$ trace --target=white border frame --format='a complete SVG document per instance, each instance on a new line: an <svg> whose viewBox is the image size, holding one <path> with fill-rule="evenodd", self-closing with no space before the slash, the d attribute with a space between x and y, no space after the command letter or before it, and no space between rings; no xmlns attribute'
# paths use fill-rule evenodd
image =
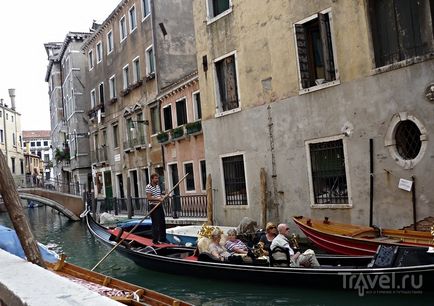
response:
<svg viewBox="0 0 434 306"><path fill-rule="evenodd" d="M111 30L107 32L106 37L107 53L107 55L111 54L114 50L114 38L113 29L109 29ZM111 32L111 39L112 47L110 51L110 44L109 35Z"/></svg>
<svg viewBox="0 0 434 306"><path fill-rule="evenodd" d="M110 99L112 99L116 97L117 97L116 92L116 76L114 73L109 79L109 95ZM113 87L111 81L111 80L113 80ZM113 92L113 97L112 95Z"/></svg>
<svg viewBox="0 0 434 306"><path fill-rule="evenodd" d="M180 127L185 125L186 124L190 122L189 120L188 107L188 101L187 96L184 96L180 98L175 100L175 109L176 117L175 115L176 123L176 127ZM182 125L179 125L177 121L177 109L176 107L178 102L182 100L185 100L185 104L187 119L186 123ZM173 117L172 120L173 122Z"/></svg>
<svg viewBox="0 0 434 306"><path fill-rule="evenodd" d="M171 103L166 105L161 108L161 117L162 121L161 128L162 131L167 132L174 128L173 115L172 105ZM171 112L172 124L172 128L170 129L165 129L165 125L164 110L166 108L167 108L169 107L171 108Z"/></svg>
<svg viewBox="0 0 434 306"><path fill-rule="evenodd" d="M211 0L206 0L206 8L207 18L206 16L207 25L209 25L214 22L218 20L231 13L232 13L233 9L233 5L232 0L228 0L229 2L229 9L223 12L218 15L211 17L210 3Z"/></svg>
<svg viewBox="0 0 434 306"><path fill-rule="evenodd" d="M140 60L140 56L136 56L136 57L132 59L133 77L133 84L138 82L141 78L141 73ZM139 69L138 74L137 74L135 62L138 61L139 66L138 69Z"/></svg>
<svg viewBox="0 0 434 306"><path fill-rule="evenodd" d="M247 172L246 157L246 152L244 151L238 151L236 152L223 154L219 155L220 172L221 180L221 188L223 192L222 195L222 201L225 208L239 208L237 209L250 207L250 199L249 184ZM246 187L247 205L227 205L226 200L226 193L224 181L223 161L222 159L226 157L237 156L242 154L243 158L243 161L245 180Z"/></svg>
<svg viewBox="0 0 434 306"><path fill-rule="evenodd" d="M185 165L187 164L191 164L192 165L194 185L194 190L187 190L187 181L185 178L184 183L184 189L186 194L192 194L196 193L196 183L195 168L195 164L193 160L187 160L189 161L184 161L182 162L183 168L182 167L183 175L183 176L186 175L185 169ZM179 169L178 172L179 174Z"/></svg>
<svg viewBox="0 0 434 306"><path fill-rule="evenodd" d="M310 140L306 140L305 144L307 163L307 167L309 183L309 189L310 207L315 209L334 208L353 208L352 200L351 183L349 169L350 169L347 148L347 138L343 135L337 135ZM344 157L345 165L345 171L347 186L348 200L348 204L338 204L334 203L324 204L315 204L313 185L311 157L309 148L309 144L328 142L337 140L342 140L343 146Z"/></svg>
<svg viewBox="0 0 434 306"><path fill-rule="evenodd" d="M121 43L126 40L127 36L128 36L128 32L127 21L125 15L123 15L119 20L119 31L120 43ZM125 37L122 37L122 20L124 20L125 24Z"/></svg>
<svg viewBox="0 0 434 306"><path fill-rule="evenodd" d="M151 15L151 7L150 0L142 0L141 3L142 22L146 19ZM144 2L146 2L149 8L149 13L146 15L145 16L144 5L143 7Z"/></svg>
<svg viewBox="0 0 434 306"><path fill-rule="evenodd" d="M97 42L96 47L96 57L97 65L103 61L103 47L102 42L101 40ZM98 47L99 45L101 49L100 57L99 59Z"/></svg>
<svg viewBox="0 0 434 306"><path fill-rule="evenodd" d="M135 4L134 4L129 8L128 12L129 26L129 32L130 34L134 32L137 28L138 24L137 15L137 10ZM131 14L131 10L134 9L134 10L135 27L134 28L132 27Z"/></svg>
<svg viewBox="0 0 434 306"><path fill-rule="evenodd" d="M152 44L146 48L145 51L146 69L146 76L148 76L152 73L155 73L156 69L155 54L153 47L153 44ZM152 49L152 58L154 65L154 70L152 71L150 71L150 60L151 56L149 54L149 50Z"/></svg>
<svg viewBox="0 0 434 306"><path fill-rule="evenodd" d="M129 64L127 64L123 67L122 68L122 88L123 90L127 89L130 84L129 83ZM127 81L126 79L127 83L126 85L125 82L125 75L127 79ZM125 69L128 68L128 69L126 72Z"/></svg>
<svg viewBox="0 0 434 306"><path fill-rule="evenodd" d="M200 90L199 90L192 92L191 97L191 98L193 106L193 121L198 121L202 119L197 117L197 107L195 99L195 96L199 95L200 97Z"/></svg>
<svg viewBox="0 0 434 306"><path fill-rule="evenodd" d="M293 24L293 35L295 44L294 44L296 56L297 70L298 79L299 83L299 93L300 95L315 91L340 84L340 78L337 57L336 50L336 46L334 32L333 17L331 7L323 10ZM335 68L336 80L318 85L307 88L302 88L300 66L298 53L296 32L295 25L302 25L314 19L319 18L317 14L327 14L329 18L331 39L332 48Z"/></svg>
<svg viewBox="0 0 434 306"><path fill-rule="evenodd" d="M390 154L392 158L397 164L405 169L411 169L415 167L422 159L427 149L428 136L428 132L422 122L413 115L406 112L399 112L401 113L394 114L389 124L389 126L385 136L385 147L388 148ZM421 143L421 147L419 153L414 159L410 160L405 160L398 152L396 148L396 141L395 136L397 127L399 123L408 120L412 121L419 129L421 133L420 139Z"/></svg>
<svg viewBox="0 0 434 306"><path fill-rule="evenodd" d="M237 51L235 50L233 51L228 53L213 60L213 67L214 85L215 105L216 109L215 118L216 118L241 111L241 98L239 81L238 62L237 55ZM220 96L219 92L218 87L219 86L218 81L216 69L216 63L228 57L232 56L233 54L235 61L235 66L237 82L236 83L237 87L238 103L238 107L230 110L228 111L220 112L221 103L220 102Z"/></svg>
<svg viewBox="0 0 434 306"><path fill-rule="evenodd" d="M93 53L93 49L90 49L88 52L88 63L89 71L93 70L93 69L95 66Z"/></svg>

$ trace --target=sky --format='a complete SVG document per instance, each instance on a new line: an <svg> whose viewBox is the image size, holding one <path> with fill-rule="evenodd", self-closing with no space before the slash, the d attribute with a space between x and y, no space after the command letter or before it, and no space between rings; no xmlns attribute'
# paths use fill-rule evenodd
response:
<svg viewBox="0 0 434 306"><path fill-rule="evenodd" d="M16 109L21 115L21 122L22 130L51 130L50 122L48 85L45 81L46 68L48 64L47 55L43 43L52 42L63 42L68 32L88 32L93 20L100 22L105 20L122 0L27 0L23 1L1 1L0 8L0 97L10 107L9 88L16 88Z"/></svg>

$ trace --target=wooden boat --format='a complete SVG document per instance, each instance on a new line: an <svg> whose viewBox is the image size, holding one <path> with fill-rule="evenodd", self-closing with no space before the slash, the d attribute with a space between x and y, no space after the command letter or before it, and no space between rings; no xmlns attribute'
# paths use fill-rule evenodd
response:
<svg viewBox="0 0 434 306"><path fill-rule="evenodd" d="M344 282L352 276L356 278L371 278L376 280L365 284L371 289L379 287L378 278L380 274L383 279L393 280L397 284L401 284L409 278L419 277L423 279L422 287L433 291L434 279L434 254L427 253L426 249L416 248L411 252L401 248L392 250L381 251L376 257L368 256L349 256L331 255L317 256L321 266L316 268L270 266L267 260L256 260L250 264L244 263L216 262L205 254L196 255L195 249L181 246L169 245L152 245L150 241L142 240L137 242L133 237L129 244L119 244L116 248L117 252L145 268L170 273L207 278L214 278L226 280L248 282L259 282L265 285L269 284L273 286L279 285L288 286L325 287L355 289L349 284L345 287ZM86 218L88 228L92 234L110 247L115 247L114 235L105 228L95 222L88 214Z"/></svg>
<svg viewBox="0 0 434 306"><path fill-rule="evenodd" d="M155 291L151 290L111 277L86 269L70 263L65 262L66 255L59 256L50 250L42 244L38 243L42 256L48 269L60 276L66 278L71 281L79 284L96 293L110 298L127 305L141 306L148 305L191 305L191 304ZM0 247L12 254L24 258L24 252L14 230L0 225Z"/></svg>
<svg viewBox="0 0 434 306"><path fill-rule="evenodd" d="M379 245L398 246L417 246L434 247L433 236L428 232L424 232L408 230L400 230L382 229L371 227L339 223L332 221L327 218L323 220L318 220L299 216L295 216L293 220L310 241L321 249L334 254L351 255L374 255Z"/></svg>
<svg viewBox="0 0 434 306"><path fill-rule="evenodd" d="M135 305L139 306L148 305L157 305L161 306L166 305L192 305L188 303L149 289L144 288L136 285L89 270L64 261L65 257L63 255L60 260L56 263L47 264L48 268L57 274L83 286L102 295L110 297L110 298L127 305Z"/></svg>

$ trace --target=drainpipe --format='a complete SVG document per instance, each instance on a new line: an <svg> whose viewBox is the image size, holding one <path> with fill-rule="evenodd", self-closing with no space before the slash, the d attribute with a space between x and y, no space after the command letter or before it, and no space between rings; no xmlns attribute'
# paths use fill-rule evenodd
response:
<svg viewBox="0 0 434 306"><path fill-rule="evenodd" d="M369 140L370 165L370 198L369 217L369 226L372 227L373 225L373 203L374 183L374 178L373 159L373 140L371 137Z"/></svg>
<svg viewBox="0 0 434 306"><path fill-rule="evenodd" d="M417 230L417 226L416 221L417 223L416 212L416 198L415 181L415 176L411 176L413 184L412 185L412 196L413 214L413 224L415 232Z"/></svg>

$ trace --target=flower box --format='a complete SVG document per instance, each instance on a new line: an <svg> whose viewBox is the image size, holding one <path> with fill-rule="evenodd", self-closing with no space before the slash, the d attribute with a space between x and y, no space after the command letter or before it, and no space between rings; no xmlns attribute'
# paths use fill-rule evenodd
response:
<svg viewBox="0 0 434 306"><path fill-rule="evenodd" d="M168 141L169 139L169 134L166 132L159 132L161 133L157 134L157 139L159 143L164 143Z"/></svg>
<svg viewBox="0 0 434 306"><path fill-rule="evenodd" d="M172 130L172 138L175 139L181 138L184 134L184 130L183 126L179 127L178 127Z"/></svg>
<svg viewBox="0 0 434 306"><path fill-rule="evenodd" d="M202 130L201 121L199 121L201 120L197 121L186 124L186 131L188 135L195 134L201 131Z"/></svg>

